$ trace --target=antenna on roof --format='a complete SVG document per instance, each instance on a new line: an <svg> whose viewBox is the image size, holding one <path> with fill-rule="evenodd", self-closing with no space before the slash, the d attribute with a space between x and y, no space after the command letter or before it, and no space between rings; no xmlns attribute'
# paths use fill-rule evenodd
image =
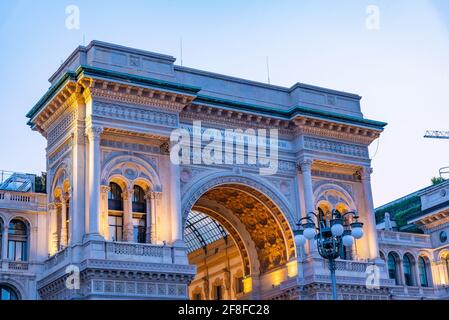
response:
<svg viewBox="0 0 449 320"><path fill-rule="evenodd" d="M83 34L83 46L85 46L85 34Z"/></svg>
<svg viewBox="0 0 449 320"><path fill-rule="evenodd" d="M182 36L180 39L180 54L181 66L183 66L183 45Z"/></svg>
<svg viewBox="0 0 449 320"><path fill-rule="evenodd" d="M269 61L268 56L266 56L266 61L267 75L267 79L269 85L270 83L270 76Z"/></svg>

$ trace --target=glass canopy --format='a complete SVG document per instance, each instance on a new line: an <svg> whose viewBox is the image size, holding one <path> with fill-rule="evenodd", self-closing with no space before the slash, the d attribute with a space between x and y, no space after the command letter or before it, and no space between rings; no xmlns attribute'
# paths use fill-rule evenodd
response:
<svg viewBox="0 0 449 320"><path fill-rule="evenodd" d="M208 216L202 213L195 211L191 211L188 216L186 223L185 232L185 241L188 248L189 253L201 248L205 247L210 244L220 239L224 238L228 236L228 234L224 228L216 221Z"/></svg>

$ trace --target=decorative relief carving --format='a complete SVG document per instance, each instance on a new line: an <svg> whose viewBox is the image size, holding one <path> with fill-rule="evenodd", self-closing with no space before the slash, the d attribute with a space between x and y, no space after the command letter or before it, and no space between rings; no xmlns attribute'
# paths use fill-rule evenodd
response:
<svg viewBox="0 0 449 320"><path fill-rule="evenodd" d="M149 153L154 153L158 154L160 152L160 148L156 146L147 145L136 143L120 141L112 140L108 140L102 139L101 142L101 146L118 149L122 149L131 150L136 152Z"/></svg>
<svg viewBox="0 0 449 320"><path fill-rule="evenodd" d="M329 152L357 157L364 158L369 158L368 148L367 147L344 143L331 141L328 140L309 137L304 137L304 148L309 150Z"/></svg>
<svg viewBox="0 0 449 320"><path fill-rule="evenodd" d="M76 111L72 111L61 119L57 124L48 131L49 132L47 137L48 145L51 146L56 142L58 138L62 136L63 134L68 132L70 127L72 126L76 119L77 115Z"/></svg>
<svg viewBox="0 0 449 320"><path fill-rule="evenodd" d="M130 121L156 125L167 127L177 127L179 123L178 118L176 114L152 110L145 109L136 107L132 107L116 104L97 101L93 103L93 111L94 115L102 116L106 117L126 120Z"/></svg>
<svg viewBox="0 0 449 320"><path fill-rule="evenodd" d="M56 161L60 160L63 156L64 155L71 149L72 145L71 140L68 140L62 145L54 152L48 157L48 162L49 166L53 166L54 165Z"/></svg>
<svg viewBox="0 0 449 320"><path fill-rule="evenodd" d="M355 173L354 175L337 173L325 171L317 170L312 170L312 175L315 177L320 177L328 179L336 180L353 181L358 181L357 175Z"/></svg>
<svg viewBox="0 0 449 320"><path fill-rule="evenodd" d="M86 128L86 134L90 141L97 140L99 140L104 130L105 129L101 126L93 125Z"/></svg>

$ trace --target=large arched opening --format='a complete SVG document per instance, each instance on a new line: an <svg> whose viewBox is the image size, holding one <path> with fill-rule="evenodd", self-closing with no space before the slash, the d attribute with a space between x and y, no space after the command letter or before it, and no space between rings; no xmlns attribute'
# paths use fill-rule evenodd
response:
<svg viewBox="0 0 449 320"><path fill-rule="evenodd" d="M216 300L221 299L244 299L263 298L282 283L297 274L296 253L293 235L289 222L284 214L272 199L255 187L233 181L221 181L221 183L213 184L208 184L208 189L196 193L190 205L184 206L184 239L188 247L188 253L189 263L197 266L197 273L189 288L189 298L194 299Z"/></svg>

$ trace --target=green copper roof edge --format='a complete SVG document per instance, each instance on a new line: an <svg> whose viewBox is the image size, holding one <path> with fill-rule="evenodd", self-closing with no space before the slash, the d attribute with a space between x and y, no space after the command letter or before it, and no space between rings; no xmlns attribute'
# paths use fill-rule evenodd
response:
<svg viewBox="0 0 449 320"><path fill-rule="evenodd" d="M67 71L55 84L51 86L45 94L27 114L26 117L33 118L56 91L68 80L78 80L81 75L100 75L128 81L135 83L143 84L187 92L196 96L193 102L198 102L211 103L215 105L226 106L233 108L239 108L279 117L290 119L299 115L310 115L328 119L337 120L345 122L362 124L379 130L383 130L387 123L366 119L362 119L350 116L318 110L301 106L296 106L287 110L283 110L252 104L198 94L201 88L197 87L181 85L176 83L170 82L118 72L90 66L80 65L75 72L71 71ZM30 119L27 125L33 125Z"/></svg>
<svg viewBox="0 0 449 320"><path fill-rule="evenodd" d="M200 87L191 86L179 84L174 82L165 81L136 75L132 75L127 73L113 71L101 68L84 65L80 65L75 72L77 77L83 74L86 75L102 75L104 76L122 80L129 81L133 83L146 84L144 85L156 86L161 88L165 88L183 91L184 93L188 93L196 95L201 89Z"/></svg>
<svg viewBox="0 0 449 320"><path fill-rule="evenodd" d="M71 71L67 71L55 84L50 87L44 95L32 108L26 115L26 117L31 119L41 108L50 98L54 93L60 89L60 87L68 81L72 80L76 80L76 78L75 73Z"/></svg>
<svg viewBox="0 0 449 320"><path fill-rule="evenodd" d="M243 109L259 112L273 116L283 117L289 119L291 119L298 115L310 115L328 119L337 120L352 123L357 123L375 128L379 130L383 130L387 123L368 119L362 119L350 116L308 108L301 106L296 106L286 110L281 110L269 107L240 102L219 98L199 94L193 102L202 102L231 107L231 108L236 107Z"/></svg>
<svg viewBox="0 0 449 320"><path fill-rule="evenodd" d="M175 90L194 95L202 89L198 87L180 85L180 84L143 77L122 73L84 65L80 65L75 72L71 71L67 71L55 84L51 86L40 100L32 108L26 115L27 118L33 118L53 95L58 90L65 84L68 79L76 81L83 75L101 75L113 78L151 86L161 88L165 88ZM27 125L31 125L31 121L28 121Z"/></svg>

